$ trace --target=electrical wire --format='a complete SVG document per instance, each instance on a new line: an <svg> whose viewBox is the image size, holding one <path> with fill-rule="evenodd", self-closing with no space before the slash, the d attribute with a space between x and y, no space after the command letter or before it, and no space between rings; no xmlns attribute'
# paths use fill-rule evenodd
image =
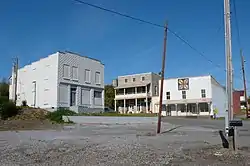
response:
<svg viewBox="0 0 250 166"><path fill-rule="evenodd" d="M86 2L82 0L72 0L81 4L82 4L95 8L108 12L124 17L140 22L151 25L157 27L162 28L166 28L164 27L166 26L162 25L148 21L138 18L113 10L109 9L99 6ZM205 59L209 62L216 67L221 69L225 72L226 72L226 68L225 70L221 65L217 64L216 64L203 53L193 46L185 39L183 38L175 32L168 27L167 26L167 30L177 38L179 39L199 55ZM238 77L239 78L242 80L242 78ZM236 77L235 75L234 77ZM239 36L239 33L238 34Z"/></svg>

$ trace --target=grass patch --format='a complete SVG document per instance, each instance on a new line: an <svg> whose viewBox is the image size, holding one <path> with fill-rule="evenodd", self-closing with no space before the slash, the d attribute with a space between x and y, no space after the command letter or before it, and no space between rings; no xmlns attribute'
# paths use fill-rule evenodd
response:
<svg viewBox="0 0 250 166"><path fill-rule="evenodd" d="M79 116L114 116L125 117L123 116L128 117L155 117L158 115L156 114L143 113L133 114L122 114L114 112L110 113L112 112L108 113L80 113L76 115Z"/></svg>
<svg viewBox="0 0 250 166"><path fill-rule="evenodd" d="M76 113L73 111L72 111L65 109L60 109L58 110L53 112L49 112L46 116L46 118L55 123L65 123L62 118L62 116L73 116L78 114ZM73 123L72 121L68 121L67 123Z"/></svg>

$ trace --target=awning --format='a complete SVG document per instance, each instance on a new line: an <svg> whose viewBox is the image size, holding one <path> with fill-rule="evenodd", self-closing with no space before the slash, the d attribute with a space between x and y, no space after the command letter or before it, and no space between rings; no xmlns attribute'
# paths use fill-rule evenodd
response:
<svg viewBox="0 0 250 166"><path fill-rule="evenodd" d="M172 104L182 104L197 103L207 103L212 102L212 99L210 98L204 98L202 99L189 99L175 100L165 100L161 103L164 104L169 104L167 105ZM157 104L155 105L159 105L159 101L155 103Z"/></svg>

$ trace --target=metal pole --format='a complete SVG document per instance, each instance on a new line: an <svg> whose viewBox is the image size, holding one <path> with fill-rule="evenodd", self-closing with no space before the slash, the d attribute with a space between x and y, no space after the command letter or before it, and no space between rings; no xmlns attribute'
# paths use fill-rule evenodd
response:
<svg viewBox="0 0 250 166"><path fill-rule="evenodd" d="M225 43L226 69L226 86L227 98L228 116L225 117L225 127L226 131L228 131L228 127L229 121L233 119L233 81L232 64L232 60L231 41L231 33L230 14L230 4L229 0L224 0L224 12L225 32Z"/></svg>
<svg viewBox="0 0 250 166"><path fill-rule="evenodd" d="M161 121L162 105L163 90L164 78L165 63L166 55L166 50L167 34L167 23L165 24L164 35L164 41L163 50L162 63L161 78L160 96L159 108L158 117L157 133L159 134L161 129Z"/></svg>
<svg viewBox="0 0 250 166"><path fill-rule="evenodd" d="M242 70L243 81L244 87L244 93L246 104L246 118L248 118L248 107L249 109L248 102L247 92L246 83L245 71L244 62L245 64L243 53L241 48L240 52L241 56Z"/></svg>

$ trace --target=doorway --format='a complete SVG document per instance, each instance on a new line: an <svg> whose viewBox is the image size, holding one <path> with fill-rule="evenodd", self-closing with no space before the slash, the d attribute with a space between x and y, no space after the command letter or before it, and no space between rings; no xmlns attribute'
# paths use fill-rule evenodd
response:
<svg viewBox="0 0 250 166"><path fill-rule="evenodd" d="M71 87L70 90L70 106L76 106L76 89L78 88L74 87Z"/></svg>

